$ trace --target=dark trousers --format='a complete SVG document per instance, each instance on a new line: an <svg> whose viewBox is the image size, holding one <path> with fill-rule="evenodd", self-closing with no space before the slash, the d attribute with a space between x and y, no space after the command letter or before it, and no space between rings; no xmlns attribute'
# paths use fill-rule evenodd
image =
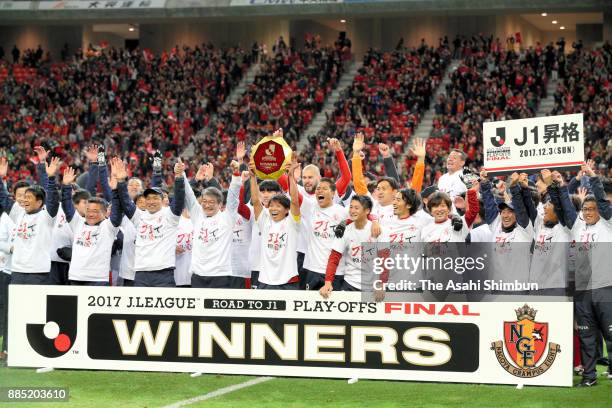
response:
<svg viewBox="0 0 612 408"><path fill-rule="evenodd" d="M267 290L300 290L298 282L282 284L280 285L271 285L265 284L260 282L258 288L258 289Z"/></svg>
<svg viewBox="0 0 612 408"><path fill-rule="evenodd" d="M230 288L235 289L245 289L246 287L246 278L234 276L232 276L230 280Z"/></svg>
<svg viewBox="0 0 612 408"><path fill-rule="evenodd" d="M69 281L68 277L69 269L70 264L65 262L59 262L51 261L51 267L49 275L50 284L55 285L68 285Z"/></svg>
<svg viewBox="0 0 612 408"><path fill-rule="evenodd" d="M354 287L345 281L343 279L340 288L341 291L361 291L361 290Z"/></svg>
<svg viewBox="0 0 612 408"><path fill-rule="evenodd" d="M325 274L315 272L305 269L306 273L306 290L318 290L325 285ZM344 280L344 275L335 275L332 284L333 290L336 291L341 290L342 283Z"/></svg>
<svg viewBox="0 0 612 408"><path fill-rule="evenodd" d="M307 275L308 271L302 267L304 263L305 254L300 252L297 252L297 262L299 281L299 288L300 290L304 290L306 289L307 281Z"/></svg>
<svg viewBox="0 0 612 408"><path fill-rule="evenodd" d="M69 285L76 286L109 286L109 282L107 281L83 281L69 280Z"/></svg>
<svg viewBox="0 0 612 408"><path fill-rule="evenodd" d="M11 279L11 284L34 285L48 285L50 281L48 272L42 273L28 273L12 272Z"/></svg>
<svg viewBox="0 0 612 408"><path fill-rule="evenodd" d="M230 288L232 281L232 276L201 276L193 274L191 278L191 288Z"/></svg>
<svg viewBox="0 0 612 408"><path fill-rule="evenodd" d="M174 268L167 268L162 270L152 271L137 271L135 274L134 287L176 287L174 276Z"/></svg>
<svg viewBox="0 0 612 408"><path fill-rule="evenodd" d="M134 286L134 282L133 280L119 277L117 286L132 287Z"/></svg>
<svg viewBox="0 0 612 408"><path fill-rule="evenodd" d="M581 357L584 370L583 377L590 380L597 379L596 365L598 356L598 339L602 333L608 350L612 350L612 287L606 287L587 291L577 291L574 300L575 312L581 348Z"/></svg>
<svg viewBox="0 0 612 408"><path fill-rule="evenodd" d="M259 281L258 279L259 275L259 271L251 271L251 288L253 289L257 289L259 286Z"/></svg>
<svg viewBox="0 0 612 408"><path fill-rule="evenodd" d="M0 311L0 325L2 328L1 334L3 338L2 347L0 347L0 352L8 350L8 289L11 279L11 275L7 274L3 272L0 272L0 298L2 302L2 308Z"/></svg>

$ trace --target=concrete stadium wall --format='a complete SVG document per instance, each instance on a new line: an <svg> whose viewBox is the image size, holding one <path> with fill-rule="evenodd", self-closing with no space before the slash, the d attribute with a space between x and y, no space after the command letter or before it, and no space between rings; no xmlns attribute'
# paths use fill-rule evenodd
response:
<svg viewBox="0 0 612 408"><path fill-rule="evenodd" d="M140 24L140 43L142 47L149 48L156 52L168 50L177 44L182 44L193 46L209 41L218 46L232 46L239 44L249 49L254 41L265 44L269 50L281 34L288 43L289 35L289 22L285 20L270 20L235 22L194 22L163 24Z"/></svg>
<svg viewBox="0 0 612 408"><path fill-rule="evenodd" d="M282 35L287 43L293 37L298 47L302 47L304 35L309 32L321 35L323 44L333 44L341 30L346 31L353 44L353 52L358 59L371 47L386 50L393 49L401 37L406 45L417 45L423 37L428 44L436 45L441 37L447 34L451 42L457 33L468 36L480 33L497 36L505 45L505 37L521 31L524 46L534 45L538 41L544 44L557 41L560 36L564 36L570 49L572 42L576 40L576 32L567 30L556 32L540 31L519 15L497 15L462 16L452 15L426 15L406 17L379 17L347 18L346 24L340 24L339 20L303 19L260 18L236 21L193 19L180 22L140 23L140 45L158 52L171 49L176 44L194 45L209 41L218 46L225 47L240 44L248 50L254 41L265 44L270 52L275 41ZM73 52L77 47L85 47L90 43L97 44L104 40L115 46L123 47L125 38L111 33L93 32L91 24L79 25L52 25L29 24L25 25L0 26L0 44L8 55L15 43L20 49L35 48L39 44L57 58L65 42ZM612 14L605 12L602 37L612 40ZM589 44L597 33L584 27L579 35L587 35Z"/></svg>
<svg viewBox="0 0 612 408"><path fill-rule="evenodd" d="M83 29L82 25L59 26L53 25L24 25L22 26L0 26L0 45L4 48L5 54L10 57L10 52L15 44L22 51L29 48L36 49L40 43L44 51L50 51L54 58L59 58L61 50L67 42L70 51L74 51L82 45Z"/></svg>

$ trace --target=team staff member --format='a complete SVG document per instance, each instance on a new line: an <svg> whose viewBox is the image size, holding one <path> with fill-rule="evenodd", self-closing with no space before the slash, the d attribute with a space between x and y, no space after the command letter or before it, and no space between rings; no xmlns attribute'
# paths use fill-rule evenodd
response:
<svg viewBox="0 0 612 408"><path fill-rule="evenodd" d="M510 187L511 201L497 204L491 190L491 184L487 179L487 172L483 168L481 172L482 188L482 196L485 207L485 220L491 229L495 256L492 262L492 270L490 278L507 282L517 281L524 283L529 282L530 257L530 244L534 237L534 230L530 215L538 213L528 192L527 175L515 173L510 174Z"/></svg>
<svg viewBox="0 0 612 408"><path fill-rule="evenodd" d="M75 210L72 199L72 189L71 184L76 180L75 171L71 168L67 168L63 174L62 205L68 224L74 235L72 246L72 258L69 271L69 285L98 286L108 286L110 265L113 243L118 232L123 214L116 189L118 184L114 173L111 177L111 188L114 188L110 220L106 219L107 209L107 204L105 200L95 197L88 200L85 218L81 217Z"/></svg>
<svg viewBox="0 0 612 408"><path fill-rule="evenodd" d="M174 201L170 207L163 207L163 192L158 188L149 188L144 191L146 202L146 211L138 209L130 198L125 181L127 174L124 163L120 160L113 161L112 167L116 177L119 181L118 186L120 202L126 215L135 226L136 234L134 267L135 273L134 286L159 287L175 287L174 275L176 242L179 219L183 210L185 195L183 175L185 165L180 160L174 167L175 178L174 189Z"/></svg>
<svg viewBox="0 0 612 408"><path fill-rule="evenodd" d="M567 187L563 184L561 174L556 171L552 173L553 182L558 185L561 208L557 208L571 232L572 241L576 243L575 274L576 292L574 298L575 312L581 347L581 360L584 369L579 387L590 387L597 384L597 375L596 366L598 354L598 338L602 332L608 349L612 351L612 273L610 273L610 246L612 242L612 207L604 192L602 182L592 169L593 163L591 161L582 167L590 181L593 194L586 197L582 204L582 219L578 216L570 199Z"/></svg>
<svg viewBox="0 0 612 408"><path fill-rule="evenodd" d="M208 187L202 192L200 204L186 177L184 177L185 195L186 204L190 214L193 225L193 241L191 265L191 287L196 288L232 288L232 273L231 252L233 228L238 215L237 211L239 203L239 193L241 182L238 162L232 161L231 166L233 173L232 179L229 189L226 210L221 212L223 197L221 191L214 187Z"/></svg>
<svg viewBox="0 0 612 408"><path fill-rule="evenodd" d="M11 284L49 284L49 273L51 266L51 260L48 248L51 243L51 236L59 206L59 198L54 177L59 167L60 162L59 158L53 158L46 168L46 172L49 178L45 191L39 186L28 187L25 192L24 199L24 206L16 205L14 201L8 197L7 191L4 185L3 178L8 174L8 161L6 157L0 157L0 210L7 212L17 227L11 263Z"/></svg>
<svg viewBox="0 0 612 408"><path fill-rule="evenodd" d="M2 328L3 343L0 349L0 360L4 358L7 350L8 338L8 285L10 284L11 274L10 267L11 249L13 244L14 232L14 224L6 212L0 216L0 296L2 303L2 310L0 316L0 324Z"/></svg>

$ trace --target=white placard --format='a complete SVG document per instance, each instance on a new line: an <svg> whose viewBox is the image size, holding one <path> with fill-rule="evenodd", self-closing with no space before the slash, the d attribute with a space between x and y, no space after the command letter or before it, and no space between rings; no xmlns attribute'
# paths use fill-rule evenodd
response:
<svg viewBox="0 0 612 408"><path fill-rule="evenodd" d="M164 8L166 0L90 0L85 1L81 0L67 0L65 1L50 1L40 2L38 8L40 10L102 10L125 9L155 9Z"/></svg>
<svg viewBox="0 0 612 408"><path fill-rule="evenodd" d="M284 376L323 377L451 382L572 386L573 308L572 302L542 302L540 298L518 302L439 302L435 303L361 302L361 293L335 292L325 301L317 292L245 290L75 287L11 285L9 295L9 366L215 373ZM523 368L515 350L520 350L526 358ZM522 315L531 315L533 319L516 321Z"/></svg>
<svg viewBox="0 0 612 408"><path fill-rule="evenodd" d="M0 1L0 11L5 10L28 10L32 7L32 2L28 1Z"/></svg>
<svg viewBox="0 0 612 408"><path fill-rule="evenodd" d="M506 174L514 172L533 172L544 168L567 169L578 167L584 162L584 143L583 114L564 115L483 123L483 143L484 165L489 174Z"/></svg>
<svg viewBox="0 0 612 408"><path fill-rule="evenodd" d="M293 5L305 5L328 4L339 4L344 2L344 0L230 0L230 6L270 6Z"/></svg>

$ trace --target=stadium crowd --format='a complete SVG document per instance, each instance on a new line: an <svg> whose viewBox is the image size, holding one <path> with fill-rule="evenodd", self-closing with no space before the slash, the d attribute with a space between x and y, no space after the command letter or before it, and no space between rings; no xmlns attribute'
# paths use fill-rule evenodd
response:
<svg viewBox="0 0 612 408"><path fill-rule="evenodd" d="M451 50L442 42L436 51L428 46L386 54L371 51L351 88L352 95L339 104L325 131L328 152L315 154L300 164L295 154L279 181L258 180L247 148L262 135L272 131L292 142L320 106L315 93L327 94L341 73L346 44L324 49L314 42L299 53L279 41L273 51L275 59L264 59L257 80L229 111L217 109L248 63L248 55L238 49L226 50L177 48L159 59L146 52L112 50L92 51L88 58L76 56L67 65L41 65L17 79L14 74L2 78L5 129L11 142L0 159L0 243L3 297L9 284L52 284L102 286L287 289L318 290L324 298L336 291L367 291L363 277L364 245L382 244L377 256L386 256L390 247L417 251L424 244L480 242L504 245L505 264L513 266L512 279L539 284L534 294L564 295L574 286L577 324L581 346L582 386L595 386L598 339L602 337L612 350L612 302L612 281L603 244L612 240L611 184L601 164L605 131L609 125L609 48L597 54L577 50L567 58L585 62L590 74L569 68L557 93L566 112L587 109L589 157L573 179L546 168L536 175L514 173L505 179L490 177L478 163L480 132L477 124L485 120L531 116L544 93L548 58L535 50L498 52L476 48L453 75L446 99L436 105L442 130L459 126L433 161L424 140L413 140L410 188L405 188L394 166L390 143L405 144L446 64ZM212 130L195 150L204 150L188 164L170 158L188 138L182 125L189 117L189 136L207 126ZM382 284L393 278L394 270L384 270ZM341 115L353 125L335 128ZM568 106L577 94L591 99ZM479 173L466 176L462 170L468 164ZM379 151L387 160L382 169L376 160ZM385 297L384 289L374 288L377 301ZM349 164L343 145L352 147ZM324 151L319 141L311 141L315 150ZM325 167L338 168L338 179ZM204 74L195 65L205 60ZM442 165L439 178L430 174ZM285 126L298 132L285 135ZM219 150L206 150L207 141Z"/></svg>
<svg viewBox="0 0 612 408"><path fill-rule="evenodd" d="M36 52L26 51L12 63L0 59L0 147L10 159L11 167L19 170L11 181L34 178L36 157L31 154L33 146L43 145L57 156L62 158L63 165L84 169L80 154L86 145L93 143L104 145L110 154L128 159L129 174L147 179L151 176L151 166L147 159L152 152L159 150L167 157L176 157L190 141L193 135L208 124L211 116L224 101L250 64L251 54L239 48L219 49L207 43L193 48L175 46L171 51L156 55L147 50L134 50L90 47L87 51L78 50L63 62L54 63L46 58L38 58Z"/></svg>
<svg viewBox="0 0 612 408"><path fill-rule="evenodd" d="M450 51L448 45L441 44L436 48L427 46L424 41L419 47L407 48L401 42L394 51L386 52L370 49L363 58L363 64L354 78L352 84L344 92L322 130L318 134L309 136L309 148L302 154L305 161L318 164L327 177L337 174L332 165L332 157L325 145L327 138L338 138L349 148L352 142L351 137L357 132L363 132L372 148L365 152L370 171L378 175L385 174L384 164L379 158L377 143L389 144L396 156L404 153L404 148L420 121L421 116L429 107L433 93L442 79L443 74L450 60Z"/></svg>

